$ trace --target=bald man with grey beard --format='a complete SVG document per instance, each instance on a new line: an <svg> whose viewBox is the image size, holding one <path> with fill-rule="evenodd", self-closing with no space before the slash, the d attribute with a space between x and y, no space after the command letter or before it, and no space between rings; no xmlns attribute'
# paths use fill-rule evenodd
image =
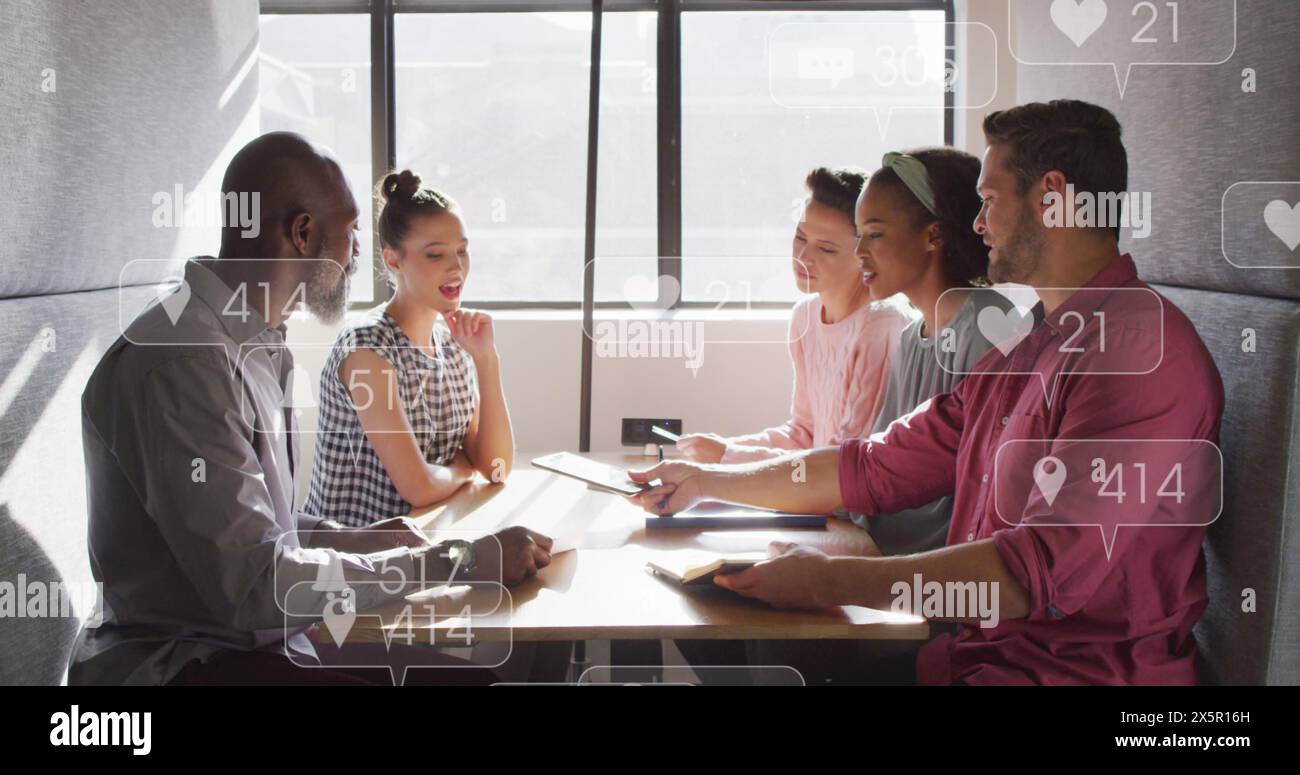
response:
<svg viewBox="0 0 1300 775"><path fill-rule="evenodd" d="M188 260L182 286L142 313L104 355L82 395L82 425L87 478L90 564L95 579L103 585L103 612L81 631L69 665L69 683L133 683L334 684L390 682L388 667L369 670L324 666L307 630L329 613L364 611L451 579L514 582L549 562L550 539L518 527L473 542L431 543L409 519L397 516L357 530L294 511L294 468L299 458L295 411L287 405L294 359L285 342L285 322L299 302L326 323L338 322L347 307L348 277L356 269L358 209L336 160L296 134L279 132L258 137L235 155L222 182L225 196L255 203L253 227L227 215L219 257ZM459 663L457 670L416 671L416 682L484 682L495 676ZM409 649L407 654L377 654L413 667L459 662L429 650ZM357 657L331 647L332 664L376 664L376 655ZM472 551L476 575L458 574L452 555Z"/></svg>
<svg viewBox="0 0 1300 775"><path fill-rule="evenodd" d="M234 157L223 178L222 189L225 196L258 196L258 221L251 229L230 221L222 231L221 251L212 271L231 288L269 289L269 293L249 294L248 302L272 328L283 323L297 298L324 323L338 323L346 309L350 277L357 269L359 212L340 166L330 155L294 133L273 132L253 140Z"/></svg>

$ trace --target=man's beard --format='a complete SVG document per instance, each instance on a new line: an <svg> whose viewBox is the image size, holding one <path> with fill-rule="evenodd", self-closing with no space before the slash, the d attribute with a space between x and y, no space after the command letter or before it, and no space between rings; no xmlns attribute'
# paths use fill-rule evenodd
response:
<svg viewBox="0 0 1300 775"><path fill-rule="evenodd" d="M1043 226L1035 221L1035 209L1026 204L1014 228L1004 247L999 249L998 260L989 266L989 280L995 283L1023 283L1035 273L1038 267L1044 247Z"/></svg>
<svg viewBox="0 0 1300 775"><path fill-rule="evenodd" d="M350 288L350 275L333 258L327 250L322 250L319 260L312 261L312 268L305 283L304 303L308 310L323 323L332 324L339 322L346 312Z"/></svg>

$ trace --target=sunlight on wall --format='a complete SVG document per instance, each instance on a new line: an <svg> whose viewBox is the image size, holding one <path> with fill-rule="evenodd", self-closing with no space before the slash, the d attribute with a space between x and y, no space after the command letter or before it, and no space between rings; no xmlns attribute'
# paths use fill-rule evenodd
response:
<svg viewBox="0 0 1300 775"><path fill-rule="evenodd" d="M249 110L242 116L236 129L216 156L198 181L187 193L197 193L199 200L212 199L214 205L216 197L203 197L206 192L219 192L226 168L233 157L241 148L259 134L259 107L255 100ZM178 260L200 255L216 255L220 244L220 210L219 205L214 212L204 212L194 225L187 225L177 230L177 237L170 256Z"/></svg>
<svg viewBox="0 0 1300 775"><path fill-rule="evenodd" d="M21 392L33 372L43 353L43 343L46 337L43 329L36 336L28 346L19 359L10 373L6 375L0 386L0 417L4 416L8 411L14 400Z"/></svg>
<svg viewBox="0 0 1300 775"><path fill-rule="evenodd" d="M8 466L0 476L0 502L8 508L14 521L25 530L40 547L66 582L91 581L86 545L86 529L84 517L76 519L57 519L48 513L52 499L50 487L59 488L58 507L83 516L86 512L85 489L81 450L80 395L103 350L104 343L92 336L84 345L27 436L23 439ZM37 354L30 362L28 377L42 358L39 343L34 343ZM19 364L29 363L26 352ZM77 615L83 617L90 612L78 610Z"/></svg>

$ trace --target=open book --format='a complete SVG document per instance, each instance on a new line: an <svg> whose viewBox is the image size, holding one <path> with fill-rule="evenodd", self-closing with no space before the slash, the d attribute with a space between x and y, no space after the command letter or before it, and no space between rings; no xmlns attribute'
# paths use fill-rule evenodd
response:
<svg viewBox="0 0 1300 775"><path fill-rule="evenodd" d="M649 561L645 564L655 573L683 585L711 585L714 577L742 571L767 558L763 552L743 553L730 557L714 557L696 552L671 554Z"/></svg>

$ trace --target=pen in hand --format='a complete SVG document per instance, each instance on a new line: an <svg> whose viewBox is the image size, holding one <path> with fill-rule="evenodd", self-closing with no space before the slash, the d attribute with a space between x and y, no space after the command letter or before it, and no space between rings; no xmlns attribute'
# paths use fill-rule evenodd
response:
<svg viewBox="0 0 1300 775"><path fill-rule="evenodd" d="M680 440L681 436L656 425L651 425L651 432L675 444Z"/></svg>

